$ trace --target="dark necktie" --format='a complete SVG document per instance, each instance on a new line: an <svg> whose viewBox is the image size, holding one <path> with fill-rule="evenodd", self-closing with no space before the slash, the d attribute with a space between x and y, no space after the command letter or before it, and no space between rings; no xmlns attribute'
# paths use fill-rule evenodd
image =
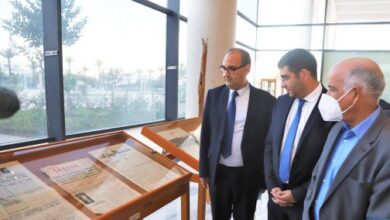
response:
<svg viewBox="0 0 390 220"><path fill-rule="evenodd" d="M279 172L280 179L282 183L288 183L290 175L290 162L291 154L293 147L297 130L301 116L302 108L304 104L305 100L303 99L299 99L298 109L297 110L294 118L289 129L282 153L280 157Z"/></svg>
<svg viewBox="0 0 390 220"><path fill-rule="evenodd" d="M235 98L239 95L237 91L232 92L232 96L228 105L227 113L226 118L224 135L224 139L221 152L222 156L225 158L229 157L231 155L232 147L232 141L234 128L236 107Z"/></svg>

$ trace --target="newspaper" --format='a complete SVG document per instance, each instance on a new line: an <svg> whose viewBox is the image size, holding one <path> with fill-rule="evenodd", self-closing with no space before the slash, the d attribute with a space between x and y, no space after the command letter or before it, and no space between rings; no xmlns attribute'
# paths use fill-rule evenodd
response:
<svg viewBox="0 0 390 220"><path fill-rule="evenodd" d="M89 219L80 211L74 207L64 199L53 189L49 187L21 164L17 161L0 164L0 220L7 220L23 219L34 220L50 220L61 219L70 220Z"/></svg>
<svg viewBox="0 0 390 220"><path fill-rule="evenodd" d="M173 129L172 129L160 132L158 134L167 140L171 142L196 159L199 160L199 137L197 136L197 132L195 132L192 134L187 132L181 128L175 128Z"/></svg>
<svg viewBox="0 0 390 220"><path fill-rule="evenodd" d="M162 165L140 152L125 143L120 144L112 145L108 147L95 150L89 152L91 155L99 160L136 184L141 187L148 191L155 189L161 186L166 184L171 181L180 177L180 175L176 168L170 169Z"/></svg>
<svg viewBox="0 0 390 220"><path fill-rule="evenodd" d="M139 196L140 194L122 182L114 176L106 171L91 160L87 158L80 159L56 165L48 166L41 170L48 175L48 176L62 188L87 207L93 212L97 214L102 214L127 202Z"/></svg>

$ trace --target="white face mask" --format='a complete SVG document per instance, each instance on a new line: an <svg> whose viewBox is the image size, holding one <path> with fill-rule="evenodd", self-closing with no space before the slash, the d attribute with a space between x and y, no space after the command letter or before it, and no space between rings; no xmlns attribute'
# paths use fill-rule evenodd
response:
<svg viewBox="0 0 390 220"><path fill-rule="evenodd" d="M318 107L321 115L324 120L327 121L341 121L344 113L351 109L356 102L355 100L348 108L343 111L341 109L339 102L342 99L353 89L353 87L346 92L338 99L337 100L331 96L330 96L326 94L322 94Z"/></svg>

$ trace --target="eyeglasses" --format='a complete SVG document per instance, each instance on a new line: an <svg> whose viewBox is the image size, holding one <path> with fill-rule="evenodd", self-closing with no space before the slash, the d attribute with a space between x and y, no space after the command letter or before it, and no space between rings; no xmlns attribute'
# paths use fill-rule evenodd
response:
<svg viewBox="0 0 390 220"><path fill-rule="evenodd" d="M248 64L244 64L242 65L237 67L231 66L225 67L227 66L221 65L220 64L219 68L222 73L226 72L230 73L234 72L239 69L247 65Z"/></svg>

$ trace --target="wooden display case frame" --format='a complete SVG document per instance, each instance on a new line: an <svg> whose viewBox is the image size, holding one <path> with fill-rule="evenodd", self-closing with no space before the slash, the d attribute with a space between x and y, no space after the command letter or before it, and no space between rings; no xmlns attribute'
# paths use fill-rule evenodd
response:
<svg viewBox="0 0 390 220"><path fill-rule="evenodd" d="M172 161L143 144L125 132L122 131L71 139L64 141L26 147L3 151L0 152L0 164L16 160L19 162L48 186L54 188L62 197L87 216L92 219L113 219L117 220L124 219L142 219L175 199L181 196L181 219L189 220L189 183L192 174ZM139 192L141 195L107 212L100 215L95 214L52 181L41 170L42 167L58 164L81 158L89 158L124 183ZM88 154L89 151L119 143L127 143L135 149L167 168L173 168L180 173L180 177L161 186L151 190L147 191L94 158Z"/></svg>
<svg viewBox="0 0 390 220"><path fill-rule="evenodd" d="M175 157L182 161L195 170L199 172L199 160L195 158L178 147L173 143L158 134L160 132L165 131L176 128L181 128L187 132L191 132L198 128L201 125L202 119L198 117L199 118L195 118L179 120L169 122L165 122L153 125L148 125L143 127L141 133ZM206 191L199 183L199 174L193 174L191 181L198 183L198 210L197 214L198 216L197 220L204 220L205 218Z"/></svg>

